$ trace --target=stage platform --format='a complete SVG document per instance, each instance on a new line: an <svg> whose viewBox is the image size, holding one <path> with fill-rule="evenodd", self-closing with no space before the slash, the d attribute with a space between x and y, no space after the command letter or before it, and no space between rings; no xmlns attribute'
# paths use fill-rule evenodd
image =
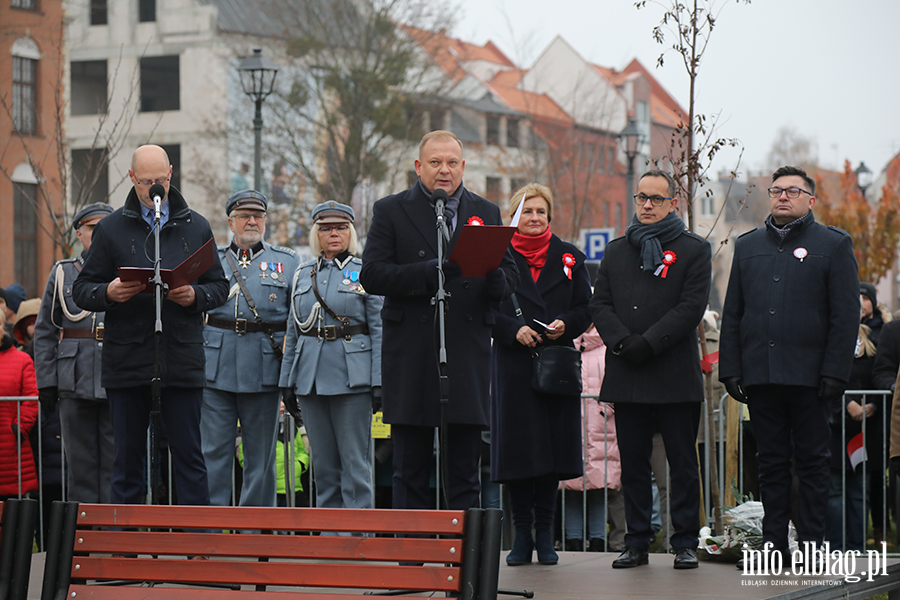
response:
<svg viewBox="0 0 900 600"><path fill-rule="evenodd" d="M613 600L621 598L655 600L747 600L751 599L810 600L846 599L857 600L888 592L890 600L900 600L900 560L888 559L887 575L876 576L873 581L846 582L836 578L780 576L745 576L731 564L702 562L697 570L676 570L672 568L673 555L650 554L650 564L632 569L615 570L610 567L617 553L560 552L560 563L554 566L532 565L509 568L501 558L500 587L511 590L532 590L536 600ZM45 554L34 554L28 600L39 600ZM863 560L859 568L866 568ZM515 596L500 596L511 599Z"/></svg>

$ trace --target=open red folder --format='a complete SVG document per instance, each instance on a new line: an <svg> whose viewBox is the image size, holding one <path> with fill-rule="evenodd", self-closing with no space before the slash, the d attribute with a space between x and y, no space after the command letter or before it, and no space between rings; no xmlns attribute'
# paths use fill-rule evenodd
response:
<svg viewBox="0 0 900 600"><path fill-rule="evenodd" d="M191 283L213 266L217 257L215 241L211 238L199 249L174 269L160 269L161 278L171 290ZM142 293L149 293L153 291L153 287L150 281L154 275L154 268L126 267L118 267L118 273L121 281L142 281L146 283Z"/></svg>
<svg viewBox="0 0 900 600"><path fill-rule="evenodd" d="M500 226L470 225L466 224L460 234L449 259L460 265L464 277L483 277L490 271L499 268L504 255L515 232L515 227Z"/></svg>

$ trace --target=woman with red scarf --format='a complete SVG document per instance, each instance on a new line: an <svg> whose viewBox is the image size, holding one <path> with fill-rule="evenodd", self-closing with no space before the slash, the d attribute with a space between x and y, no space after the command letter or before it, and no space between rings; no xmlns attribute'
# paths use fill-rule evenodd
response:
<svg viewBox="0 0 900 600"><path fill-rule="evenodd" d="M571 345L590 325L588 305L591 296L590 283L582 252L551 233L553 198L550 189L534 182L517 191L510 203L511 216L524 201L518 226L512 241L513 254L522 277L514 298L504 300L495 311L492 356L491 479L505 484L510 493L510 503L515 529L514 547L507 557L507 564L513 566L531 563L534 549L541 564L557 564L551 531L559 481L582 476L580 397L542 394L532 388L532 349L541 345ZM515 302L522 310L522 318L516 316Z"/></svg>

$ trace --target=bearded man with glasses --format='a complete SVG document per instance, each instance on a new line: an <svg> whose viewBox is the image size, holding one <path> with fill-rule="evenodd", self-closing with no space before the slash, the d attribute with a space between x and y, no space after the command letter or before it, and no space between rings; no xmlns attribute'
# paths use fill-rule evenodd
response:
<svg viewBox="0 0 900 600"><path fill-rule="evenodd" d="M684 223L677 213L676 181L666 171L650 170L641 175L635 200L635 215L624 236L609 242L601 262L590 307L594 325L607 346L605 374L599 400L615 404L626 522L625 550L612 564L613 568L631 568L648 564L648 548L655 537L651 528L652 507L651 460L654 433L660 432L670 467L671 545L676 554L673 565L677 569L696 569L700 506L700 486L695 446L704 394L698 345L697 329L708 303L711 278L711 246L706 240L686 230Z"/></svg>
<svg viewBox="0 0 900 600"><path fill-rule="evenodd" d="M258 191L248 189L234 193L224 204L233 239L229 245L218 247L219 258L230 287L226 303L209 312L204 333L206 364L206 387L204 391L201 425L202 447L208 473L210 504L224 507L231 503L237 427L240 422L244 468L239 500L235 498L235 506L276 506L276 450L281 396L278 386L283 344L290 307L290 281L300 262L295 250L265 243L268 199Z"/></svg>
<svg viewBox="0 0 900 600"><path fill-rule="evenodd" d="M106 311L103 340L101 382L109 399L115 445L110 500L114 504L142 504L146 482L146 442L151 400L151 381L154 377L154 342L155 318L154 293L143 293L146 281L120 281L118 267L153 267L154 246L154 204L149 191L154 184L161 185L165 193L161 203L160 236L161 269L173 269L214 238L207 219L189 208L182 194L169 184L173 169L163 148L150 144L135 150L129 175L134 186L121 207L96 224L83 268L72 287L72 295L78 307L93 312ZM200 413L205 378L203 341L203 313L223 304L229 289L220 263L216 263L192 283L169 290L162 303L161 313L163 329L160 342L161 413L171 450L178 504L209 505L207 474L200 443Z"/></svg>
<svg viewBox="0 0 900 600"><path fill-rule="evenodd" d="M792 465L799 480L799 519L795 523L802 551L804 542L821 545L825 531L824 523L830 478L830 412L844 412L840 400L849 379L859 323L860 307L858 273L850 236L842 230L817 223L811 210L815 205L815 181L802 169L785 165L774 172L769 190L770 212L764 227L744 234L736 240L721 329L719 377L732 397L747 404L758 448L760 495L766 513L763 519L763 541L784 554L788 546L788 523L791 517ZM791 564L787 555L782 564Z"/></svg>

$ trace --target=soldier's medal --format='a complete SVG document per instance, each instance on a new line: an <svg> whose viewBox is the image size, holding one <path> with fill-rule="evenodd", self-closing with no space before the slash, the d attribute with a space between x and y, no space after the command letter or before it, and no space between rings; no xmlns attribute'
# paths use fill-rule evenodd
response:
<svg viewBox="0 0 900 600"><path fill-rule="evenodd" d="M351 280L346 278L342 280L342 282L344 285L348 285L351 284ZM352 290L352 287L351 288Z"/></svg>
<svg viewBox="0 0 900 600"><path fill-rule="evenodd" d="M260 273L260 277L263 278L267 277L267 273L266 272L268 268L268 263L264 262L260 262L260 268L262 272Z"/></svg>
<svg viewBox="0 0 900 600"><path fill-rule="evenodd" d="M272 271L271 273L271 277L272 279L277 281L279 277L279 275L277 271Z"/></svg>
<svg viewBox="0 0 900 600"><path fill-rule="evenodd" d="M239 263L242 269L245 269L251 264L248 251L243 249L241 253L241 257Z"/></svg>
<svg viewBox="0 0 900 600"><path fill-rule="evenodd" d="M357 282L359 277L359 273L358 271L355 271L351 272L350 277L351 281L356 282Z"/></svg>
<svg viewBox="0 0 900 600"><path fill-rule="evenodd" d="M275 293L271 293L269 296L269 301L272 302L276 302L277 300L277 294Z"/></svg>

